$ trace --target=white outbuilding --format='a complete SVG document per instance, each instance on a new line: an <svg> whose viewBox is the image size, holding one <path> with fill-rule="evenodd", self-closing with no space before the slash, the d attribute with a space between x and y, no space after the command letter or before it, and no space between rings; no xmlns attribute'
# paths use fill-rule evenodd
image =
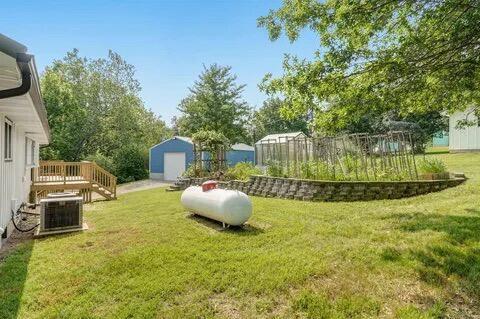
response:
<svg viewBox="0 0 480 319"><path fill-rule="evenodd" d="M294 152L294 147L295 145L294 140L299 140L306 139L307 136L302 132L292 132L288 133L284 133L272 134L267 135L255 143L255 161L258 166L266 166L271 159L277 158L279 154L282 154L282 157L292 157Z"/></svg>
<svg viewBox="0 0 480 319"><path fill-rule="evenodd" d="M480 151L480 119L477 119L473 112L470 110L462 112L457 112L451 115L449 119L449 151L453 153L458 152L469 152ZM458 122L462 120L466 120L472 124L464 127L458 127Z"/></svg>

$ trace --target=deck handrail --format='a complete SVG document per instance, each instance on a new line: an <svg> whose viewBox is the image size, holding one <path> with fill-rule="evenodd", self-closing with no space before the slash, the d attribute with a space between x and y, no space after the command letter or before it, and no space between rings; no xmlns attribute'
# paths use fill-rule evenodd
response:
<svg viewBox="0 0 480 319"><path fill-rule="evenodd" d="M34 168L32 174L32 184L61 184L65 185L69 183L83 183L95 184L111 193L115 198L116 196L117 177L112 174L94 162L87 161L77 162L49 161L40 161L39 166Z"/></svg>
<svg viewBox="0 0 480 319"><path fill-rule="evenodd" d="M117 177L112 174L94 162L89 162L92 164L91 169L92 167L91 176L91 182L96 183L113 194L114 197L116 197L116 191Z"/></svg>

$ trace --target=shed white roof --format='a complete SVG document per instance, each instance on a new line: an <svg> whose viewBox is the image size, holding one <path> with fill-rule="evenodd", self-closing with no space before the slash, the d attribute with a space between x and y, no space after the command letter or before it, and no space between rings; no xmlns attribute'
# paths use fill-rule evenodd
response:
<svg viewBox="0 0 480 319"><path fill-rule="evenodd" d="M152 149L168 141L177 139L189 143L193 145L192 139L188 137L178 136L174 136L174 137L167 139L151 147L150 149Z"/></svg>
<svg viewBox="0 0 480 319"><path fill-rule="evenodd" d="M232 151L233 150L240 151L254 151L254 147L243 143L238 143L231 146Z"/></svg>
<svg viewBox="0 0 480 319"><path fill-rule="evenodd" d="M292 133L287 133L271 134L264 137L255 143L255 144L268 143L266 142L275 143L283 142L285 141L284 137L288 137L292 138L300 136L304 136L306 135L302 132L290 132Z"/></svg>
<svg viewBox="0 0 480 319"><path fill-rule="evenodd" d="M173 139L179 139L191 144L193 144L193 142L191 138L182 136L174 136Z"/></svg>

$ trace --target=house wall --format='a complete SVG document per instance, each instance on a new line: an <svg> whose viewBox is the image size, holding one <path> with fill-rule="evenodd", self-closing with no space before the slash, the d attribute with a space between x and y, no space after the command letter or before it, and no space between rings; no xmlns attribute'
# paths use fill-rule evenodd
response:
<svg viewBox="0 0 480 319"><path fill-rule="evenodd" d="M466 112L457 112L450 116L449 123L449 150L452 152L461 152L476 151L480 151L480 125L468 126L463 129L456 128L458 120L464 120L468 116L468 120L475 120L475 116Z"/></svg>
<svg viewBox="0 0 480 319"><path fill-rule="evenodd" d="M185 141L178 139L171 139L152 147L150 150L150 179L164 179L164 153L173 152L185 152L186 164L185 170L192 163L194 159L193 150L193 145Z"/></svg>
<svg viewBox="0 0 480 319"><path fill-rule="evenodd" d="M39 143L35 140L34 158L34 166L30 160L31 150L31 143L34 139L30 137L26 140L27 135L22 127L13 122L12 135L12 161L5 160L5 127L6 115L0 112L0 206L0 228L7 229L7 237L13 230L13 226L11 223L11 211L18 209L22 202L28 202L31 180L31 168L39 163ZM26 154L28 157L26 161Z"/></svg>

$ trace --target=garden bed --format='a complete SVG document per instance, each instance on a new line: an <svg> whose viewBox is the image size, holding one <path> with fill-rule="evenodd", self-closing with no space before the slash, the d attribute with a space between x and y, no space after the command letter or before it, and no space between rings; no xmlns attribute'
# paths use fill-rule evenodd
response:
<svg viewBox="0 0 480 319"><path fill-rule="evenodd" d="M219 187L239 190L249 195L313 201L363 201L381 199L395 199L408 197L430 193L443 190L450 187L454 187L464 182L466 178L460 175L452 175L449 179L437 180L391 181L326 181L272 177L259 175L257 176L251 176L249 181L235 181L219 182ZM199 185L209 178L194 178L190 179L184 179L184 187L191 185Z"/></svg>

